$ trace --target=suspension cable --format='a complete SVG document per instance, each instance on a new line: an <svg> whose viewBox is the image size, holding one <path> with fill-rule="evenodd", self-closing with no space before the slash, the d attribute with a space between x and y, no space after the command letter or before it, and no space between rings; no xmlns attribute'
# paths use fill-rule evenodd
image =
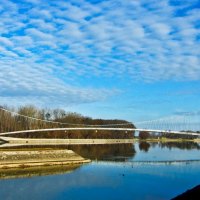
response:
<svg viewBox="0 0 200 200"><path fill-rule="evenodd" d="M2 110L6 112L10 113L14 115L20 116L25 118L35 120L44 122L49 123L64 125L74 125L74 126L76 125L81 126L96 127L112 126L120 126L127 125L131 125L134 123L129 122L125 123L113 124L95 125L90 124L86 124L70 123L66 123L53 121L49 120L41 119L33 117L28 116L21 114L18 113L13 111L8 110L4 108L0 107L0 110Z"/></svg>

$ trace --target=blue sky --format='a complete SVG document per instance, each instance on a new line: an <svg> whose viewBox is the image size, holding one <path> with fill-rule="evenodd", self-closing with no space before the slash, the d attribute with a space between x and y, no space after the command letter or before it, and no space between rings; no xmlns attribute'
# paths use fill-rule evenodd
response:
<svg viewBox="0 0 200 200"><path fill-rule="evenodd" d="M63 108L69 111L74 111L88 116L102 118L117 118L135 121L152 119L175 114L173 113L195 112L199 111L200 93L200 0L99 0L73 0L69 1L59 0L0 0L0 104L4 105L17 106L27 104L31 104L42 107Z"/></svg>

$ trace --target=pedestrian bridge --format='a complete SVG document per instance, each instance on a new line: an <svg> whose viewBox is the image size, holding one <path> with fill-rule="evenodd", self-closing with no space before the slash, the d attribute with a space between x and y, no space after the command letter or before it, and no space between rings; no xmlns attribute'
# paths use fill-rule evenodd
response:
<svg viewBox="0 0 200 200"><path fill-rule="evenodd" d="M111 128L93 127L78 127L74 128L74 127L72 128L54 128L40 129L28 130L16 131L0 133L0 136L10 135L24 133L33 133L42 132L59 131L72 131L83 130L100 131L126 131L124 132L131 131L143 131L159 133L167 133L176 134L187 135L200 136L200 134L195 132L186 132L180 131L162 130L145 129L135 128Z"/></svg>
<svg viewBox="0 0 200 200"><path fill-rule="evenodd" d="M176 115L164 118L139 122L132 122L120 124L105 124L101 125L83 124L63 123L49 120L45 120L27 116L7 110L3 108L0 108L1 115L5 120L7 116L12 116L12 129L8 124L4 130L0 132L0 136L12 135L16 134L25 133L50 132L51 131L73 131L84 130L100 132L101 131L126 131L124 132L133 131L131 132L138 131L145 131L164 134L166 133L171 134L178 134L185 135L200 136L200 115L189 114L183 115ZM18 126L19 123L23 123L23 126ZM32 127L36 127L37 124L37 129ZM0 125L2 123L0 120ZM43 127L39 129L38 127Z"/></svg>

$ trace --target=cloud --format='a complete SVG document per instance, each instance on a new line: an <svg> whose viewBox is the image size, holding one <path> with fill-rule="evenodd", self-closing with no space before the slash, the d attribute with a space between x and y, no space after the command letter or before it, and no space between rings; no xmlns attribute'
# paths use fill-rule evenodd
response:
<svg viewBox="0 0 200 200"><path fill-rule="evenodd" d="M34 104L44 106L47 102L49 106L60 106L67 105L67 106L80 103L85 103L94 102L105 99L107 97L117 92L117 91L102 90L90 89L86 89L74 87L70 85L66 85L58 79L49 75L47 70L37 69L33 63L31 70L28 65L21 63L15 63L15 65L9 68L7 67L0 72L0 83L2 87L0 88L1 100L1 104L11 103L19 105L26 103L27 104ZM3 79L3 77L8 77L7 79ZM21 74L21 76L18 75Z"/></svg>
<svg viewBox="0 0 200 200"><path fill-rule="evenodd" d="M200 57L199 42L200 28L197 23L200 19L199 10L195 5L198 1L176 1L163 0L158 2L154 0L131 1L127 0L105 1L92 2L84 0L78 1L67 1L62 0L52 1L25 0L20 2L10 0L4 1L1 6L0 21L0 30L2 34L0 38L1 59L0 64L1 86L0 93L3 102L10 98L14 98L16 102L20 99L27 98L27 101L42 99L41 101L48 101L48 97L53 98L53 102L64 102L68 103L89 102L98 101L117 92L112 89L107 89L103 82L100 88L86 86L82 86L78 79L84 77L87 81L94 77L100 77L103 79L115 77L117 78L126 77L130 81L143 81L178 80L200 80ZM114 88L113 84L110 88Z"/></svg>

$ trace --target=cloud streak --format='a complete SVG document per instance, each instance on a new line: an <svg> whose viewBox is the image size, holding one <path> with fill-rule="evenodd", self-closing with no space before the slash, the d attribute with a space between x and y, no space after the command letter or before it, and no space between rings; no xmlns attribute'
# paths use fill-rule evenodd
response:
<svg viewBox="0 0 200 200"><path fill-rule="evenodd" d="M159 2L152 0L133 1L125 0L91 2L86 0L76 1L67 1L62 0L50 1L25 0L17 2L9 0L2 0L0 18L0 57L0 81L1 87L0 91L1 103L12 97L14 102L21 102L23 98L31 102L32 100L46 102L50 99L56 104L68 104L82 102L91 102L100 101L111 95L117 94L112 85L107 89L103 84L97 90L96 86L84 88L77 81L80 76L90 79L96 77L109 78L115 77L120 78L125 76L131 81L142 81L179 80L200 80L200 27L198 23L200 20L199 9L195 6L199 1L176 1L163 0Z"/></svg>

